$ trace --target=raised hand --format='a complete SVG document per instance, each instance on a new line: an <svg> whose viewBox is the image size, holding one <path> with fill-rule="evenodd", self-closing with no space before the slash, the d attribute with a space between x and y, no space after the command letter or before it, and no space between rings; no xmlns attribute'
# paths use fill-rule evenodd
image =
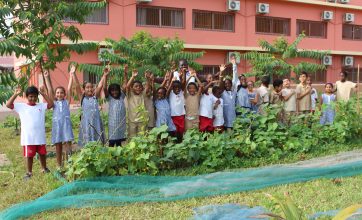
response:
<svg viewBox="0 0 362 220"><path fill-rule="evenodd" d="M75 65L71 65L70 72L71 74L75 73L76 69Z"/></svg>
<svg viewBox="0 0 362 220"><path fill-rule="evenodd" d="M46 93L46 90L44 85L43 85L39 87L39 91L42 95Z"/></svg>
<svg viewBox="0 0 362 220"><path fill-rule="evenodd" d="M225 64L221 64L219 67L221 73L225 71L226 67L226 65Z"/></svg>
<svg viewBox="0 0 362 220"><path fill-rule="evenodd" d="M196 71L194 70L192 70L190 74L191 77L196 77L197 75Z"/></svg>
<svg viewBox="0 0 362 220"><path fill-rule="evenodd" d="M22 90L20 86L16 88L14 92L16 95L20 95L22 92Z"/></svg>
<svg viewBox="0 0 362 220"><path fill-rule="evenodd" d="M110 67L108 66L104 68L103 74L106 76L108 76L110 72Z"/></svg>
<svg viewBox="0 0 362 220"><path fill-rule="evenodd" d="M138 76L138 72L135 68L132 72L132 77L137 77Z"/></svg>

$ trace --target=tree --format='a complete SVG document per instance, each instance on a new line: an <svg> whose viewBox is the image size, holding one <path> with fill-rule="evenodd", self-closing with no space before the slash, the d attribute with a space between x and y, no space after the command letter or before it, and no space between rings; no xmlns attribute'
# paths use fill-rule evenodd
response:
<svg viewBox="0 0 362 220"><path fill-rule="evenodd" d="M55 69L57 64L69 58L72 52L82 53L97 49L98 45L94 43L77 43L82 37L80 32L76 26L68 24L66 26L63 22L64 18L69 18L78 22L81 24L85 22L85 19L93 10L107 6L105 0L99 1L71 0L73 1L63 0L46 0L32 1L4 0L0 2L0 34L4 39L0 41L0 55L15 55L26 59L27 65L26 72L17 79L13 76L13 73L5 72L1 73L1 79L6 78L6 81L1 80L0 85L0 94L4 94L10 88L20 84L24 88L27 84L28 80L34 72L34 68L39 68L40 72ZM75 44L65 45L61 44L62 39L70 39ZM0 96L0 104L5 102L8 93L5 95Z"/></svg>
<svg viewBox="0 0 362 220"><path fill-rule="evenodd" d="M280 76L289 74L292 72L299 74L303 71L310 73L315 73L318 71L324 70L325 66L317 63L305 62L303 61L296 64L290 63L291 60L297 58L306 58L314 60L320 60L329 53L327 52L308 50L302 50L298 49L298 45L306 35L302 34L292 43L290 45L284 37L280 37L275 40L272 44L262 39L259 43L260 47L265 51L260 52L256 51L249 52L242 55L241 54L241 58L248 60L252 66L252 71L248 74L249 76L280 75Z"/></svg>
<svg viewBox="0 0 362 220"><path fill-rule="evenodd" d="M100 59L104 60L103 65L112 65L111 76L113 75L113 80L118 80L123 74L123 70L122 65L127 63L131 69L137 69L142 75L146 70L150 70L154 74L158 76L163 76L163 74L177 64L179 60L183 58L188 60L191 67L197 70L203 67L194 61L194 60L203 56L203 52L190 52L184 51L184 42L177 38L171 39L152 37L149 33L143 32L138 32L130 39L122 38L117 41L110 39L105 39L106 47L109 48L112 52L106 51L100 55ZM99 75L103 74L103 66L88 64L79 64L79 69Z"/></svg>

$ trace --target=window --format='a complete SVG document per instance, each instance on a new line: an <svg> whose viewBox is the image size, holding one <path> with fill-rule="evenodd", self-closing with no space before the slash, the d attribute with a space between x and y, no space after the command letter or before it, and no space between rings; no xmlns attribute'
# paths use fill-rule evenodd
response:
<svg viewBox="0 0 362 220"><path fill-rule="evenodd" d="M313 21L297 20L297 35L301 34L304 32L306 36L311 37L317 37L326 38L327 36L327 22Z"/></svg>
<svg viewBox="0 0 362 220"><path fill-rule="evenodd" d="M204 65L202 70L197 72L199 73L198 74L203 77L207 77L205 76L210 73L214 75L218 73L220 70L220 69L219 65ZM226 69L225 68L224 74L231 76L232 76L232 66L229 65Z"/></svg>
<svg viewBox="0 0 362 220"><path fill-rule="evenodd" d="M276 34L289 35L290 35L290 19L284 18L269 17L263 16L256 16L256 33Z"/></svg>
<svg viewBox="0 0 362 220"><path fill-rule="evenodd" d="M234 16L233 14L218 12L202 11L198 10L194 10L193 13L193 28L196 29L209 30L228 31L233 32L234 30Z"/></svg>
<svg viewBox="0 0 362 220"><path fill-rule="evenodd" d="M184 26L184 10L182 9L163 8L151 7L137 7L137 19L137 26L145 26L166 27L183 28Z"/></svg>
<svg viewBox="0 0 362 220"><path fill-rule="evenodd" d="M312 83L324 83L322 84L326 83L326 75L327 71L325 70L320 70L322 71L317 71L319 72L309 74L309 75L311 78Z"/></svg>
<svg viewBox="0 0 362 220"><path fill-rule="evenodd" d="M344 67L343 66L342 71L347 71L348 75L348 80L352 81L353 82L357 83L357 74L358 68L356 67ZM358 83L361 83L362 82L362 78L360 75L360 82ZM362 72L362 67L360 67L360 72Z"/></svg>
<svg viewBox="0 0 362 220"><path fill-rule="evenodd" d="M90 15L85 18L85 23L92 24L108 24L108 4L107 6L103 8L95 9ZM70 18L66 18L62 21L67 22L78 22Z"/></svg>
<svg viewBox="0 0 362 220"><path fill-rule="evenodd" d="M96 83L97 85L100 81L100 77L96 74L88 72L85 72L84 70L83 75L83 81L85 82L89 82L95 85Z"/></svg>
<svg viewBox="0 0 362 220"><path fill-rule="evenodd" d="M343 24L342 38L344 39L353 40L362 40L362 25L357 25Z"/></svg>

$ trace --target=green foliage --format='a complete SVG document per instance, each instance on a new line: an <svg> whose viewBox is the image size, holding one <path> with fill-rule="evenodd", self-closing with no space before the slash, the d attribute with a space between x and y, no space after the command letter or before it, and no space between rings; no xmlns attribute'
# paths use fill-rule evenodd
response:
<svg viewBox="0 0 362 220"><path fill-rule="evenodd" d="M112 65L112 69L110 75L113 76L112 80L119 82L123 74L123 70L122 65L127 63L130 69L137 69L142 77L145 71L149 70L157 76L163 76L167 70L168 72L177 65L180 59L187 59L191 67L197 70L202 69L201 65L195 62L194 60L203 56L203 52L192 52L184 51L184 42L177 38L169 39L152 37L149 33L143 32L138 32L130 39L122 38L117 41L110 39L105 39L106 47L114 51L113 53L105 52L100 55L104 65L108 64ZM103 67L97 65L87 64L80 64L78 69L100 75L103 73Z"/></svg>
<svg viewBox="0 0 362 220"><path fill-rule="evenodd" d="M319 120L321 114L318 110L315 114L293 117L289 126L279 121L280 106L266 108L266 115L245 113L246 118L238 117L231 132L208 134L193 130L186 131L182 143L176 143L175 138L170 137L165 126L141 134L134 138L125 146L113 148L104 147L91 143L79 153L72 157L69 165L67 175L72 179L109 175L146 174L154 175L162 171L188 167L197 166L202 170L210 172L220 169L233 168L240 168L245 160L256 160L263 158L273 161L278 161L283 158L296 154L301 154L325 151L331 145L348 143L349 140L362 138L361 125L362 119L356 112L356 104L353 100L349 103L338 103L337 107L338 111L335 122L331 125L320 125ZM99 156L103 160L105 164L99 164Z"/></svg>
<svg viewBox="0 0 362 220"><path fill-rule="evenodd" d="M324 56L328 54L327 52L316 51L310 50L302 50L298 49L298 45L306 35L302 34L301 33L295 41L290 44L288 42L284 37L280 37L275 40L272 44L264 40L260 40L259 43L260 47L265 51L261 52L254 51L246 53L241 56L244 59L248 60L253 67L252 71L247 74L251 76L276 75L281 75L281 76L289 74L292 72L299 74L303 71L310 73L315 73L318 71L324 70L326 66L317 63L301 62L295 64L288 62L294 58L306 58L314 60L321 60Z"/></svg>
<svg viewBox="0 0 362 220"><path fill-rule="evenodd" d="M73 25L63 23L64 19L69 18L83 24L86 18L93 10L107 6L105 0L96 2L92 1L77 0L71 1L64 0L54 1L27 1L5 0L0 2L0 34L4 39L0 41L0 55L10 55L14 54L18 57L26 58L27 68L26 73L21 73L19 80L12 78L10 83L6 76L1 73L0 92L0 104L4 103L12 94L1 92L6 89L12 90L14 86L19 85L24 89L27 84L29 78L33 75L35 68L40 68L40 71L55 69L56 65L70 57L71 52L83 53L87 51L94 50L98 47L96 43L87 43L77 44L78 40L83 39L78 28ZM62 39L68 39L75 43L70 45L61 44Z"/></svg>

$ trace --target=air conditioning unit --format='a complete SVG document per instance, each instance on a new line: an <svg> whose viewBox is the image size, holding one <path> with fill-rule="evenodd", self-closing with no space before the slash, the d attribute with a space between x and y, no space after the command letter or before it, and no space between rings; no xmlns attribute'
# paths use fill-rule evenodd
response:
<svg viewBox="0 0 362 220"><path fill-rule="evenodd" d="M234 0L228 0L227 3L227 10L230 11L240 11L240 1Z"/></svg>
<svg viewBox="0 0 362 220"><path fill-rule="evenodd" d="M327 0L327 2L334 3L336 3L336 0Z"/></svg>
<svg viewBox="0 0 362 220"><path fill-rule="evenodd" d="M322 61L323 65L328 66L332 65L333 58L331 57L333 56L327 55L325 56L324 56Z"/></svg>
<svg viewBox="0 0 362 220"><path fill-rule="evenodd" d="M340 3L344 4L348 4L349 2L349 0L340 0Z"/></svg>
<svg viewBox="0 0 362 220"><path fill-rule="evenodd" d="M136 0L138 4L139 3L149 3L153 1L151 0Z"/></svg>
<svg viewBox="0 0 362 220"><path fill-rule="evenodd" d="M322 20L332 20L333 18L333 12L331 11L323 11L322 16Z"/></svg>
<svg viewBox="0 0 362 220"><path fill-rule="evenodd" d="M227 63L230 63L231 61L232 56L234 56L237 64L239 64L241 59L240 58L240 53L238 52L228 52L227 55Z"/></svg>
<svg viewBox="0 0 362 220"><path fill-rule="evenodd" d="M108 53L106 52L113 54L114 54L114 50L110 48L99 48L98 55L98 61L101 62L105 62L110 61L102 57L103 52L104 53Z"/></svg>
<svg viewBox="0 0 362 220"><path fill-rule="evenodd" d="M263 3L258 3L256 7L256 12L260 14L265 14L269 13L269 4Z"/></svg>
<svg viewBox="0 0 362 220"><path fill-rule="evenodd" d="M344 66L353 66L354 62L354 57L352 56L345 56L343 62Z"/></svg>
<svg viewBox="0 0 362 220"><path fill-rule="evenodd" d="M345 13L344 18L344 22L348 23L353 22L354 22L354 16L355 18L354 14L350 13Z"/></svg>

